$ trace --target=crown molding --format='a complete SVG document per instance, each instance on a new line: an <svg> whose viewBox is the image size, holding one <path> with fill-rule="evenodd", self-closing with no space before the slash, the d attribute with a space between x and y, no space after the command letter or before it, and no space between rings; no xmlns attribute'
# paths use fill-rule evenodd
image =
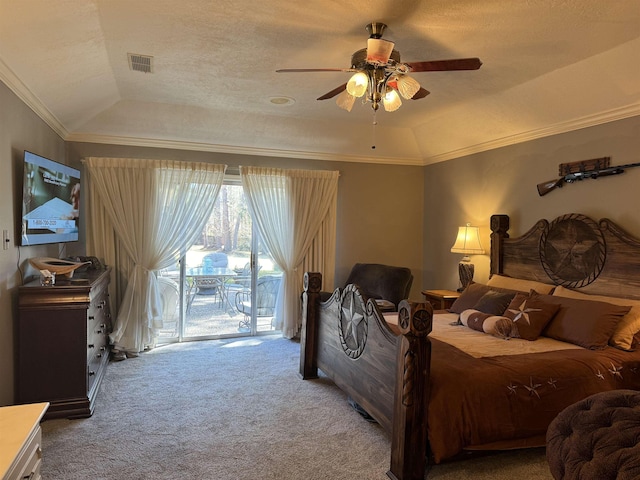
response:
<svg viewBox="0 0 640 480"><path fill-rule="evenodd" d="M194 142L187 142L130 137L87 134L69 134L63 138L67 141L109 144L188 150L247 155L318 160L342 162L385 164L392 164L410 166L424 166L520 143L599 125L640 115L640 103L636 103L545 127L520 133L435 155L422 158L408 158L365 156L319 152L313 152L245 147Z"/></svg>
<svg viewBox="0 0 640 480"><path fill-rule="evenodd" d="M0 80L21 100L57 134L64 140L68 135L68 131L52 112L48 109L40 99L35 95L31 91L6 64L0 57Z"/></svg>
<svg viewBox="0 0 640 480"><path fill-rule="evenodd" d="M420 158L405 159L403 158L372 156L341 154L274 149L225 145L196 142L188 142L146 138L88 134L79 134L71 133L64 140L72 142L108 144L185 150L232 154L316 160L344 162L405 165L412 166L423 166L425 162Z"/></svg>
<svg viewBox="0 0 640 480"><path fill-rule="evenodd" d="M568 132L599 125L640 115L640 102L626 106L613 109L595 114L564 122L559 123L546 127L516 134L444 153L425 158L425 165L441 162L486 151Z"/></svg>

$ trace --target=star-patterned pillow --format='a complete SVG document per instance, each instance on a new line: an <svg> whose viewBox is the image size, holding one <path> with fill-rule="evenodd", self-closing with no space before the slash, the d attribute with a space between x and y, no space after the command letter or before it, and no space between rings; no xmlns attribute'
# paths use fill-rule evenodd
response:
<svg viewBox="0 0 640 480"><path fill-rule="evenodd" d="M536 340L547 325L558 311L561 305L546 302L542 300L541 296L532 290L529 294L521 293L516 294L502 316L511 319L515 327L513 337L517 337L529 340Z"/></svg>

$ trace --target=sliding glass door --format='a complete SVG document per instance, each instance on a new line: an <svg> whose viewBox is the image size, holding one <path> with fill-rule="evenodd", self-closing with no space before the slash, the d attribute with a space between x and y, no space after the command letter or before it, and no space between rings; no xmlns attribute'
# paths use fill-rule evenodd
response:
<svg viewBox="0 0 640 480"><path fill-rule="evenodd" d="M272 319L281 281L282 273L276 266L254 231L241 185L237 182L224 182L210 218L198 241L172 266L159 273L159 280L164 308L163 327L160 332L158 343L221 338L276 333L279 328Z"/></svg>

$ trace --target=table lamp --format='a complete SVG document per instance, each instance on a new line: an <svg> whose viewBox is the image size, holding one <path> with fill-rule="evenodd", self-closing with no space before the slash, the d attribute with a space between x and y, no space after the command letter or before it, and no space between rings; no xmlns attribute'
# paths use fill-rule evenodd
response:
<svg viewBox="0 0 640 480"><path fill-rule="evenodd" d="M470 225L468 222L465 226L459 227L455 242L451 249L451 253L458 253L464 255L458 266L461 286L457 291L461 292L471 283L474 273L474 266L470 261L469 255L476 254L485 254L484 250L481 245L479 237L479 228Z"/></svg>

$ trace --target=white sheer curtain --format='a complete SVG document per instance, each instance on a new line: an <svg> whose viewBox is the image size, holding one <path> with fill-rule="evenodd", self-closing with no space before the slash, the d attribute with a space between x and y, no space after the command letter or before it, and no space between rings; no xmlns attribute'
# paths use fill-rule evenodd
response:
<svg viewBox="0 0 640 480"><path fill-rule="evenodd" d="M296 335L300 327L300 293L302 285L299 280L302 273L295 271L302 263L328 214L333 210L336 202L339 171L287 170L256 167L241 167L240 171L244 191L253 219L262 239L276 263L284 271L281 292L284 301L277 303L275 318L282 324L283 337L291 338Z"/></svg>
<svg viewBox="0 0 640 480"><path fill-rule="evenodd" d="M192 245L208 219L223 181L226 166L182 161L90 157L84 160L89 173L90 187L95 193L91 200L102 204L92 206L91 213L98 218L88 218L89 222L108 236L105 225L111 224L115 233L115 243L120 245L129 258L116 258L116 264L125 267L132 262L126 288L120 301L113 331L110 336L114 349L134 354L154 346L157 329L161 328L162 308L155 272L174 263L177 256ZM119 250L113 241L111 246L103 245L112 255ZM99 218L101 211L109 218ZM94 234L92 240L94 247L97 243Z"/></svg>

